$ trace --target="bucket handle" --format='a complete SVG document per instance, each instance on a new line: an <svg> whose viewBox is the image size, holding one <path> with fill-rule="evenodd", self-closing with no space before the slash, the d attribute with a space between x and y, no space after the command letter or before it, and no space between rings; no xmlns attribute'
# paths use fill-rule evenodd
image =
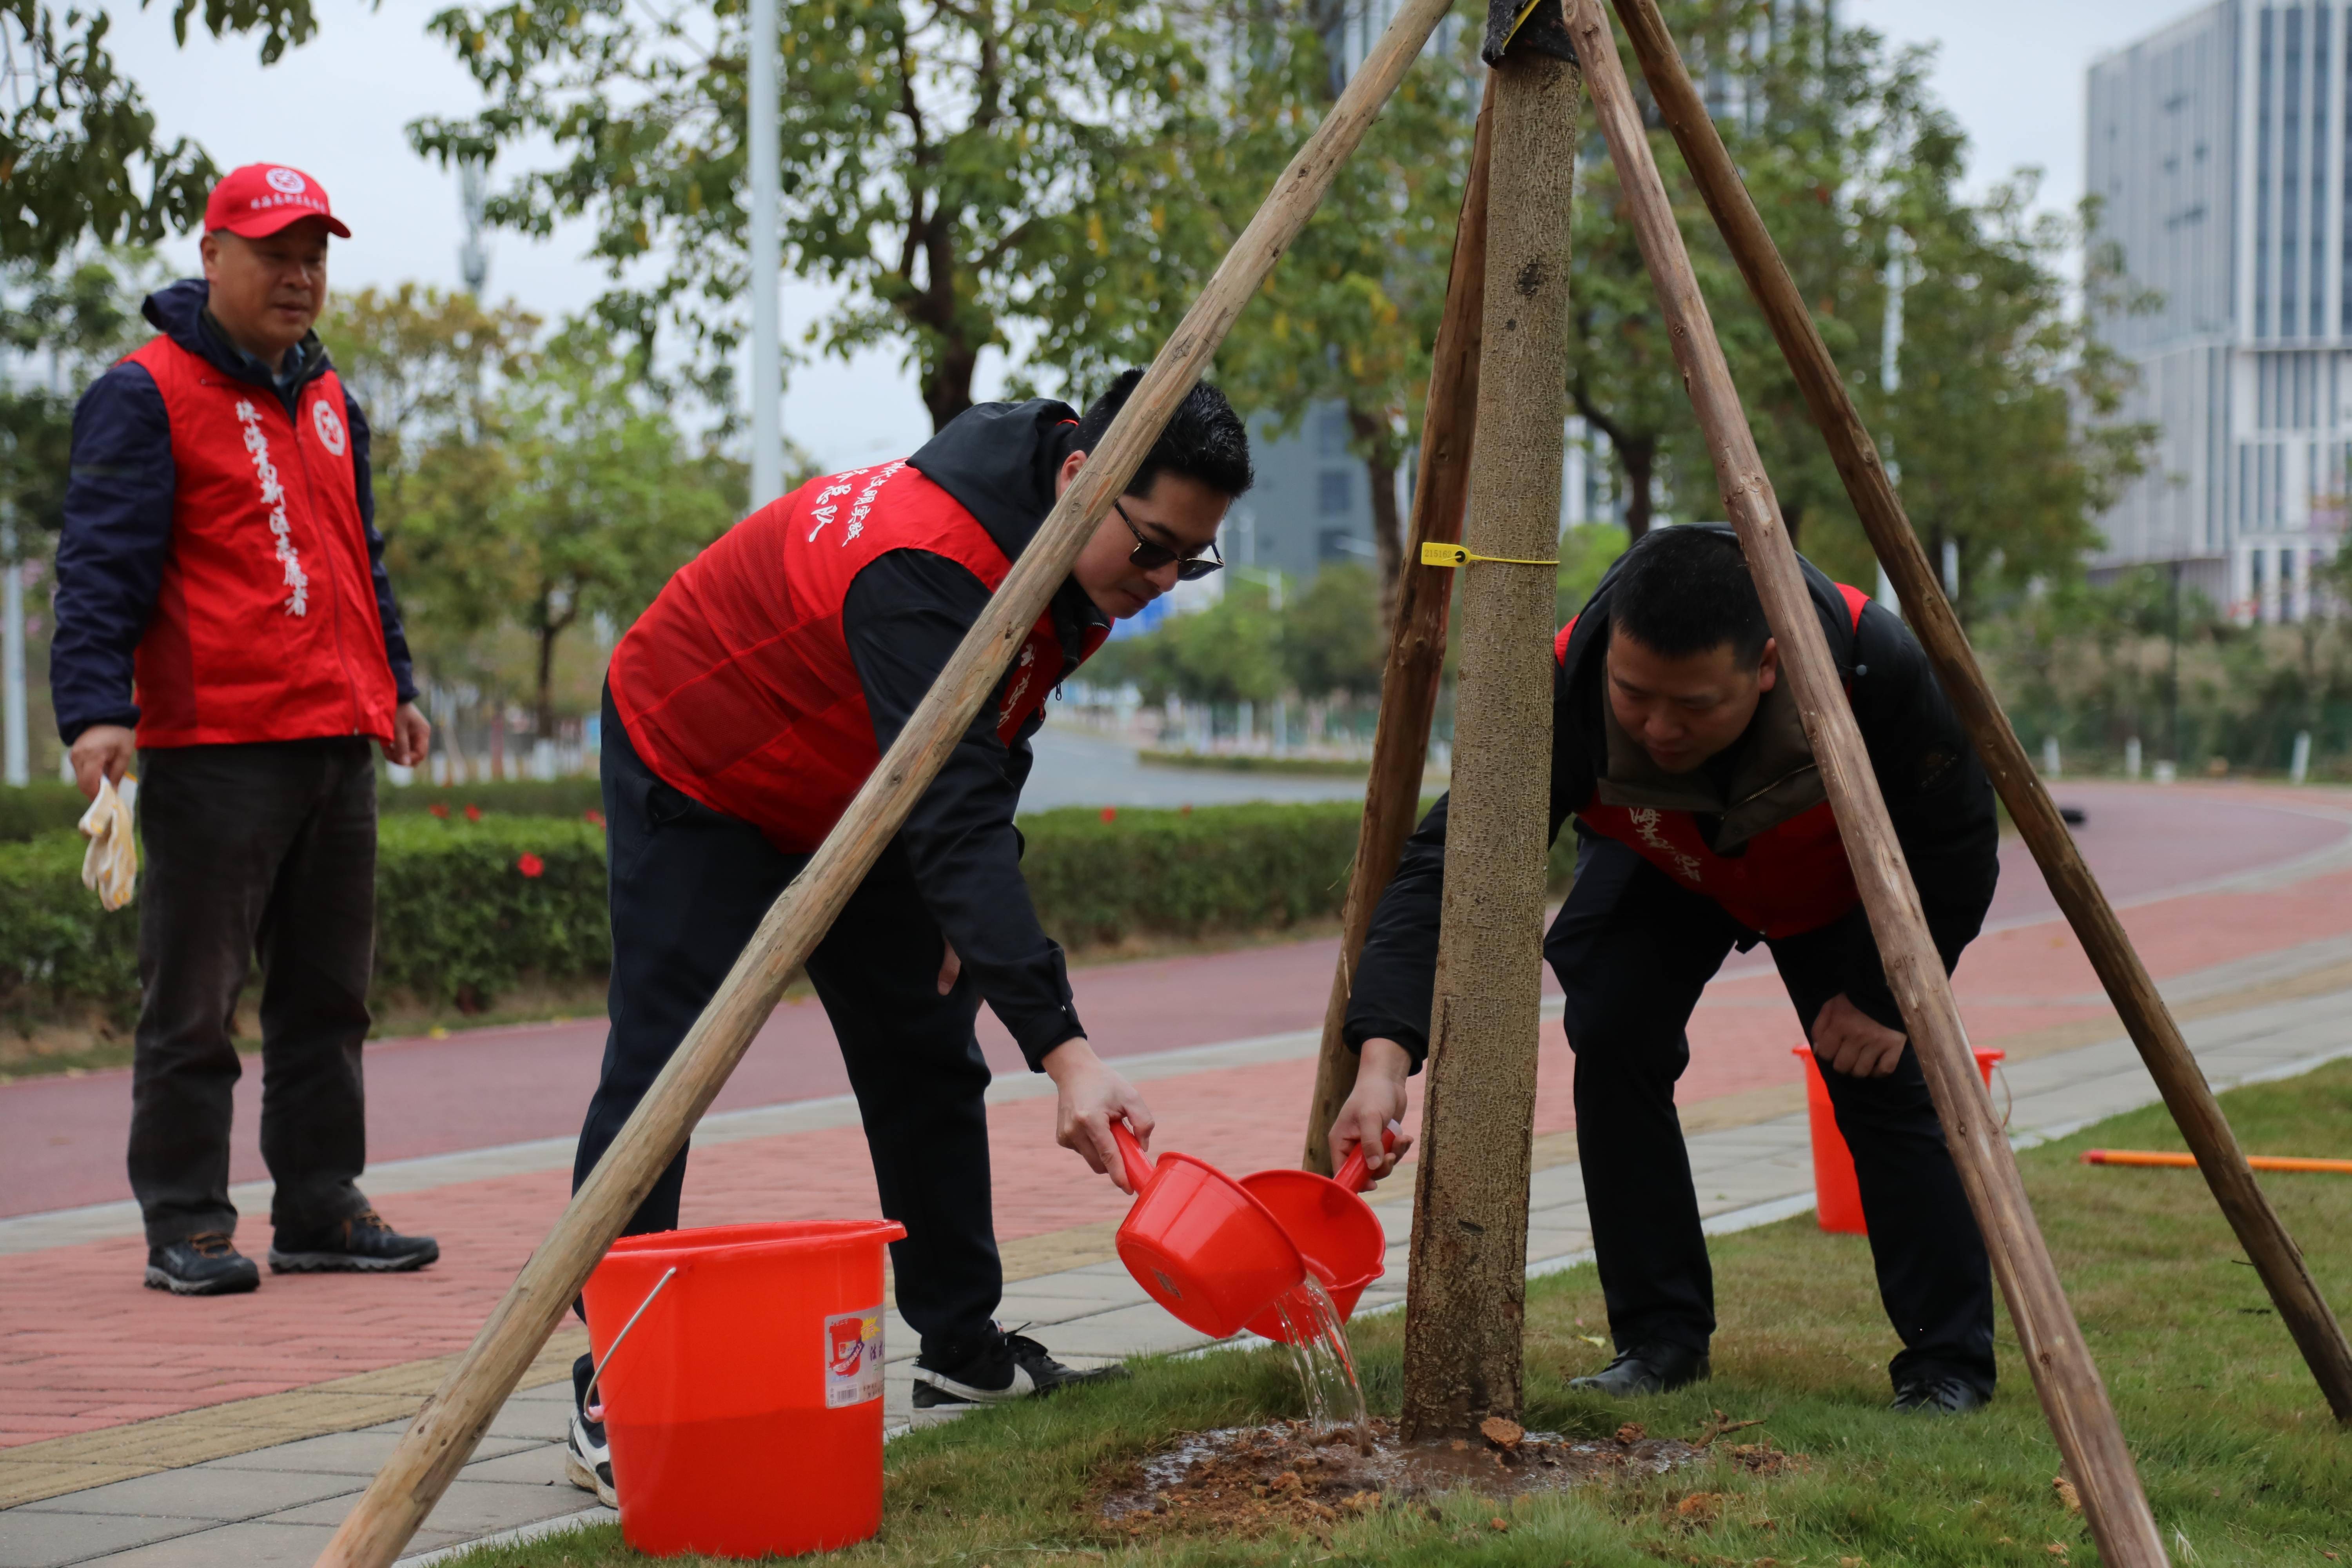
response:
<svg viewBox="0 0 2352 1568"><path fill-rule="evenodd" d="M606 1351L604 1356L596 1363L580 1404L584 1409L593 1403L593 1398L602 1373L636 1323L654 1300L678 1272L678 1267L674 1265L667 1268L629 1318Z"/></svg>
<svg viewBox="0 0 2352 1568"><path fill-rule="evenodd" d="M1129 1187L1139 1197L1146 1185L1153 1179L1154 1168L1145 1156L1134 1134L1123 1119L1114 1119L1109 1124L1111 1133L1118 1147Z"/></svg>
<svg viewBox="0 0 2352 1568"><path fill-rule="evenodd" d="M1370 1184L1368 1164L1360 1141L1332 1178L1336 1184L1350 1194L1360 1194ZM1397 1138L1397 1127L1392 1123L1383 1130L1384 1151L1393 1150Z"/></svg>

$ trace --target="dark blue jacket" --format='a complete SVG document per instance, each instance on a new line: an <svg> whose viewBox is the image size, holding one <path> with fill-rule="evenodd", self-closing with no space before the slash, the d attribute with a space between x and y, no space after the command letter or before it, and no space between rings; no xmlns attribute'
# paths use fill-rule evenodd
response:
<svg viewBox="0 0 2352 1568"><path fill-rule="evenodd" d="M94 723L136 726L141 710L132 700L134 655L153 610L172 542L175 474L165 401L143 366L122 361L97 379L77 405L54 592L57 625L50 649L51 692L60 737L69 745ZM187 279L147 297L142 313L158 331L226 374L284 403L291 414L299 390L330 367L324 349L313 334L302 346L303 363L285 385L230 343L205 317L207 285ZM357 505L363 525L390 668L400 701L416 697L412 664L373 520L368 426L356 402L345 392L345 417L352 443Z"/></svg>

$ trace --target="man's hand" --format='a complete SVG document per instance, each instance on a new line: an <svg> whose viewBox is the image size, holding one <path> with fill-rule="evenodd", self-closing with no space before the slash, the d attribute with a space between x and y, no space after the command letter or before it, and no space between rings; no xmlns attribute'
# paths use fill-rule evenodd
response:
<svg viewBox="0 0 2352 1568"><path fill-rule="evenodd" d="M1075 1037L1056 1047L1044 1058L1043 1067L1057 1086L1056 1142L1080 1154L1095 1173L1108 1174L1121 1193L1133 1193L1109 1128L1113 1119L1125 1118L1140 1143L1148 1149L1155 1119L1135 1088L1100 1061L1084 1037Z"/></svg>
<svg viewBox="0 0 2352 1568"><path fill-rule="evenodd" d="M101 780L119 784L136 760L135 732L128 727L97 723L85 729L71 745L69 756L78 785L86 799L95 799Z"/></svg>
<svg viewBox="0 0 2352 1568"><path fill-rule="evenodd" d="M1845 994L1840 993L1823 1005L1811 1029L1811 1047L1822 1067L1850 1077L1880 1078L1894 1073L1906 1045L1906 1036L1876 1022L1853 1005Z"/></svg>
<svg viewBox="0 0 2352 1568"><path fill-rule="evenodd" d="M432 725L414 701L401 703L395 710L391 739L382 745L385 762L397 766L414 767L424 762L427 753Z"/></svg>
<svg viewBox="0 0 2352 1568"><path fill-rule="evenodd" d="M961 970L960 956L950 943L943 940L943 955L937 979L937 991L941 997L950 994L957 983Z"/></svg>
<svg viewBox="0 0 2352 1568"><path fill-rule="evenodd" d="M1328 1140L1330 1158L1335 1171L1360 1144L1364 1152L1368 1172L1375 1178L1386 1174L1412 1146L1412 1137L1400 1132L1392 1149L1384 1148L1384 1131L1391 1122L1402 1121L1407 1106L1407 1085L1412 1065L1410 1054L1398 1042L1374 1037L1362 1042L1355 1086L1330 1129Z"/></svg>

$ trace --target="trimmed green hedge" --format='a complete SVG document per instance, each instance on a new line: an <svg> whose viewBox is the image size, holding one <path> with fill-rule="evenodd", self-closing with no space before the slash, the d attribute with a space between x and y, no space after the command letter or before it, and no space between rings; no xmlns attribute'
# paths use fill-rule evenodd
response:
<svg viewBox="0 0 2352 1568"><path fill-rule="evenodd" d="M1193 811L1069 808L1023 818L1024 869L1046 929L1069 946L1086 948L1147 934L1187 937L1277 930L1339 915L1361 807L1347 803L1202 807ZM469 1010L486 1008L528 977L565 983L599 977L609 959L603 828L580 816L464 817L460 809L446 819L415 812L386 815L380 825L376 987ZM83 843L75 834L51 834L0 847L0 1016L22 1023L98 1012L126 1026L137 1010L136 908L108 915L78 879ZM1564 886L1571 867L1573 836L1564 836L1550 862L1553 887Z"/></svg>
<svg viewBox="0 0 2352 1568"><path fill-rule="evenodd" d="M385 816L431 813L435 805L457 817L469 804L485 816L578 816L601 808L601 785L596 776L574 776L548 781L525 780L440 786L419 784L396 788L380 774L378 787L380 810ZM74 828L87 805L76 785L45 779L21 788L0 787L0 844L24 842L43 835Z"/></svg>

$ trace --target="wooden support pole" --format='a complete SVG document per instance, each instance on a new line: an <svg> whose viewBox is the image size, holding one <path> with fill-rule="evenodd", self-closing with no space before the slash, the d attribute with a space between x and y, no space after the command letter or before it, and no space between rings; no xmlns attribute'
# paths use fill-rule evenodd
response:
<svg viewBox="0 0 2352 1568"><path fill-rule="evenodd" d="M1475 430L1483 308L1494 79L1490 74L1482 99L1425 401L1418 472L1391 642L1386 660L1364 811L1343 910L1341 945L1327 1008L1302 1163L1310 1172L1332 1173L1328 1131L1353 1087L1359 1060L1341 1039L1353 976L1375 910L1414 823L1444 656L1453 572L1419 563L1423 542L1459 542Z"/></svg>
<svg viewBox="0 0 2352 1568"><path fill-rule="evenodd" d="M1520 1414L1529 1161L1539 1026L1540 938L1548 836L1555 574L1547 563L1557 557L1566 405L1570 224L1577 142L1578 71L1572 63L1521 46L1494 68L1492 184L1487 228L1483 345L1465 544L1476 554L1504 558L1462 567L1463 631L1443 907L1411 1250L1402 1416L1407 1437L1468 1430L1486 1415Z"/></svg>
<svg viewBox="0 0 2352 1568"><path fill-rule="evenodd" d="M1930 934L1856 723L1701 294L1600 0L1569 0L1569 23L1647 268L1650 272L1727 508L1780 649L1877 944L2066 1468L2073 1478L2103 1561L2122 1568L2155 1568L2168 1560L2130 1454L2030 1207L2012 1154L1974 1065L1945 970Z"/></svg>
<svg viewBox="0 0 2352 1568"><path fill-rule="evenodd" d="M1449 0L1405 0L1373 50L1293 160L1018 561L931 689L811 861L777 900L685 1040L441 1387L427 1403L319 1560L336 1568L384 1568L393 1562L474 1450L484 1430L610 1245L718 1093L793 973L822 938L996 684L1101 517L1127 483L1241 312L1321 199L1448 9Z"/></svg>
<svg viewBox="0 0 2352 1568"><path fill-rule="evenodd" d="M1654 0L1614 0L1657 104L1794 374L1867 533L1950 700L2152 1076L2219 1204L2339 1421L2352 1424L2352 1349L2290 1234L2268 1202L2194 1057L1990 689L1822 336L1685 69Z"/></svg>

